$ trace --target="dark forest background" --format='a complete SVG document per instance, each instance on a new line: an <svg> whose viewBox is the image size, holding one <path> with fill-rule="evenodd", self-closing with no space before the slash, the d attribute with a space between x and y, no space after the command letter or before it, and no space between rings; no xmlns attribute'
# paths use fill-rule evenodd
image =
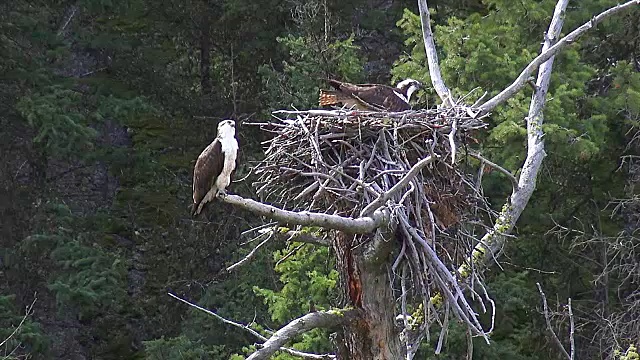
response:
<svg viewBox="0 0 640 360"><path fill-rule="evenodd" d="M307 245L274 243L238 271L227 275L220 271L252 249L241 232L261 223L259 219L223 203L209 212L209 222L189 218L192 167L198 154L215 136L217 122L224 118L237 118L241 163L235 178L250 177L232 185L229 191L256 199L249 170L262 156L261 142L268 136L246 123L269 118L271 109L315 107L322 78L331 77L353 82L393 83L408 76L430 84L415 1L401 0L185 0L107 0L41 1L13 0L0 4L0 342L11 334L35 298L33 312L15 335L1 347L0 358L69 359L241 359L251 351L255 338L166 296L171 291L234 320L273 330L308 311L310 303L323 310L335 305L337 276L328 249ZM476 341L474 359L562 359L547 331L535 282L541 282L554 313L553 323L561 341L568 343L566 300L572 297L579 359L619 359L631 344L640 345L640 199L640 139L640 11L636 8L604 23L557 57L545 111L547 154L536 192L503 256L484 275L498 308L492 346ZM555 1L455 0L430 2L443 75L457 97L471 93L470 103L485 91L494 94L510 83L539 50ZM483 154L508 169L517 169L524 159L526 136L525 120L532 90L526 89L492 114L488 131L477 135ZM421 359L459 359L467 353L463 330L453 323L443 355L433 356L433 343L422 344ZM569 5L564 34L617 1L584 0ZM510 182L496 171L485 175L484 193L498 207L510 193ZM325 331L315 330L296 340L295 349L327 353L332 348ZM429 85L419 93L418 107L435 106L439 101ZM292 359L282 353L276 359Z"/></svg>

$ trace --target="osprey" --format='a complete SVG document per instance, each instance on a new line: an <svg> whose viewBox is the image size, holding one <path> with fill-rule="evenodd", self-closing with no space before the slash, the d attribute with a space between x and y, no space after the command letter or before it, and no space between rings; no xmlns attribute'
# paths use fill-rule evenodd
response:
<svg viewBox="0 0 640 360"><path fill-rule="evenodd" d="M206 203L211 201L221 193L226 193L225 188L231 183L231 173L235 170L238 150L238 145L235 135L235 122L232 120L223 120L218 124L217 131L217 136L211 144L205 148L199 156L194 167L193 184L193 200L192 215L197 217Z"/></svg>
<svg viewBox="0 0 640 360"><path fill-rule="evenodd" d="M409 100L416 90L422 87L421 83L412 79L406 79L397 84L395 88L390 86L379 84L360 84L356 85L331 79L327 82L337 90L320 90L319 106L322 106L342 104L343 106L354 107L359 110L363 110L390 111L394 112L403 111L411 109Z"/></svg>

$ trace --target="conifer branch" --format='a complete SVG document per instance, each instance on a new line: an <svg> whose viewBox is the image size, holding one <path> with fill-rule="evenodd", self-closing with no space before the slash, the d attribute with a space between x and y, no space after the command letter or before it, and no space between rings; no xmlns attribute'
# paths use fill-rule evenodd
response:
<svg viewBox="0 0 640 360"><path fill-rule="evenodd" d="M563 49L574 42L588 30L594 27L605 19L635 5L640 5L640 0L633 0L613 7L599 14L571 32L552 46L547 46L547 44L551 44L559 38L561 32L553 33L550 30L545 38L545 45L542 52L526 66L514 82L498 94L480 106L480 115L488 113L497 106L514 96L518 91L528 83L530 75L539 67L552 58ZM564 9L559 13L555 13L551 23L563 23L565 10ZM538 85L536 87L538 92L541 91ZM559 1L556 10L558 10L558 5L564 1ZM546 89L542 91L546 93Z"/></svg>
<svg viewBox="0 0 640 360"><path fill-rule="evenodd" d="M418 5L419 9L425 48L431 80L435 90L445 107L453 107L454 103L449 89L443 81L439 66L437 52L434 41L430 23L430 15L427 2L426 0L418 0Z"/></svg>

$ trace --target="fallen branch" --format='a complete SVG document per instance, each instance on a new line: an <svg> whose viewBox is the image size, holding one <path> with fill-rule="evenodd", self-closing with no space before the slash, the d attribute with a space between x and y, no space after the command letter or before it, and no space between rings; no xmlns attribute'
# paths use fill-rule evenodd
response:
<svg viewBox="0 0 640 360"><path fill-rule="evenodd" d="M227 319L207 309L201 307L188 301L181 298L169 292L168 295L188 305L206 313L213 316L223 322L229 325L240 328L247 331L262 341L269 341L266 337L256 331L252 329L247 325L244 325ZM281 347L275 350L281 350L286 352L292 355L300 357L307 359L321 359L319 360L328 359L335 359L335 355L328 354L320 355L307 353L285 347Z"/></svg>
<svg viewBox="0 0 640 360"><path fill-rule="evenodd" d="M307 314L302 317L292 321L273 334L269 340L264 343L262 348L250 355L246 360L266 360L277 351L287 342L299 335L316 328L332 328L353 320L360 311L353 309L342 310L320 311Z"/></svg>
<svg viewBox="0 0 640 360"><path fill-rule="evenodd" d="M386 209L376 210L370 217L366 216L357 218L349 218L341 216L305 211L298 212L285 210L249 199L243 198L237 195L222 195L218 198L225 202L242 208L246 210L262 216L291 225L318 226L329 229L344 231L350 233L359 234L370 233L389 222L389 214Z"/></svg>
<svg viewBox="0 0 640 360"><path fill-rule="evenodd" d="M445 107L453 107L454 105L450 91L443 81L439 67L437 53L430 24L430 14L426 0L418 0L418 4L423 33L423 37L430 75L433 86Z"/></svg>
<svg viewBox="0 0 640 360"><path fill-rule="evenodd" d="M567 46L573 43L588 30L594 27L605 19L626 9L630 8L634 5L640 5L640 0L633 0L613 7L599 14L581 26L572 31L559 41L552 46L547 46L558 39L560 32L553 32L551 28L545 41L545 45L542 52L526 66L514 82L497 95L481 105L479 114L485 114L489 112L497 106L514 96L519 90L527 84L530 76L536 69L549 60L553 58L556 54ZM558 26L559 31L565 18L563 17L566 5L562 8L560 13L553 13L552 28L555 22ZM559 5L565 1L559 1L555 11L559 10ZM536 86L538 92L540 86Z"/></svg>

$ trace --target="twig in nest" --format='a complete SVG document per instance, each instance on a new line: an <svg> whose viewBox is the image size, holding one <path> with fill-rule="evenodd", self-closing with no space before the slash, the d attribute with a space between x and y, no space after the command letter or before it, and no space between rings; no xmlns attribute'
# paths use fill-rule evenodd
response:
<svg viewBox="0 0 640 360"><path fill-rule="evenodd" d="M451 150L451 165L455 165L456 155L455 134L456 134L458 122L457 119L454 119L452 125L450 133L448 135L449 143Z"/></svg>
<svg viewBox="0 0 640 360"><path fill-rule="evenodd" d="M378 209L397 192L408 184L418 173L422 168L436 160L439 157L435 156L430 156L417 162L403 178L390 189L386 192L381 194L378 198L364 208L361 213L361 216L364 216Z"/></svg>

